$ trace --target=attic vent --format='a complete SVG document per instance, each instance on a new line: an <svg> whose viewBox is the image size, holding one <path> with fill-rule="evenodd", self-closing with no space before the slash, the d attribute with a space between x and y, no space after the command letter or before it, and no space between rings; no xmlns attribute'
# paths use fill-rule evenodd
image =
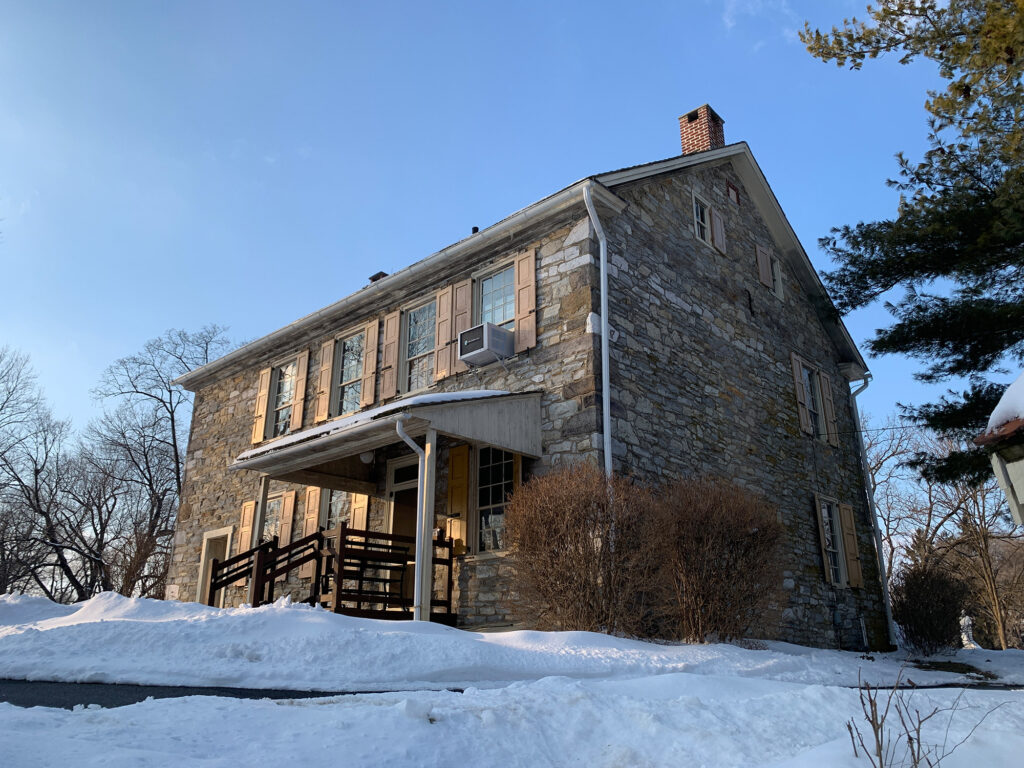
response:
<svg viewBox="0 0 1024 768"><path fill-rule="evenodd" d="M388 272L380 271L369 277L370 284L376 282L383 278L388 276Z"/></svg>

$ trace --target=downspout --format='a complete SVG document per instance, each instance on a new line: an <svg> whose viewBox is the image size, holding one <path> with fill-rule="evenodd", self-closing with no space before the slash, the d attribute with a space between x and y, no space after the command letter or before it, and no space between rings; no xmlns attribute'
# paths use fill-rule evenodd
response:
<svg viewBox="0 0 1024 768"><path fill-rule="evenodd" d="M423 608L421 599L422 585L422 575L419 560L423 547L422 537L424 528L425 510L424 486L425 480L425 450L418 445L406 432L404 428L404 421L409 417L405 413L396 420L396 431L398 435L418 456L418 474L415 560L414 576L413 621L424 621Z"/></svg>
<svg viewBox="0 0 1024 768"><path fill-rule="evenodd" d="M863 436L863 431L856 400L857 396L867 389L873 378L871 372L865 372L862 385L851 392L853 416L857 435L865 484L865 488L874 534L882 592L890 645L897 646L897 641L894 623L892 615L887 573L884 558L883 541L879 526L871 478Z"/></svg>
<svg viewBox="0 0 1024 768"><path fill-rule="evenodd" d="M603 440L604 470L606 477L611 478L612 472L611 400L610 381L610 354L608 294L607 239L592 200L591 189L593 182L588 181L583 188L583 194L586 207L599 241L600 267L600 297L601 343L602 424Z"/></svg>

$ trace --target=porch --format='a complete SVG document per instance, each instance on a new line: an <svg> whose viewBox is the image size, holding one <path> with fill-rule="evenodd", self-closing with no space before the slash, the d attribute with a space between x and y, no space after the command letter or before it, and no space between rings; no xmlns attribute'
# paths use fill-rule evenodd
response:
<svg viewBox="0 0 1024 768"><path fill-rule="evenodd" d="M251 531L240 537L239 554L213 564L201 600L215 602L217 591L247 579L249 603L255 606L272 599L288 573L310 579L307 600L347 615L455 622L452 588L453 569L457 538L465 539L471 503L438 497L450 491L451 470L438 485L438 453L463 444L514 455L517 474L520 456L540 456L540 392L512 393L484 390L416 396L339 419L266 443L239 455L230 469L259 472L259 490L252 510ZM300 539L293 541L289 530L278 538L264 534L265 520L274 513L270 482L306 485L307 495ZM359 515L353 508L347 521L331 521L316 512L321 492L331 501L338 491L364 500Z"/></svg>

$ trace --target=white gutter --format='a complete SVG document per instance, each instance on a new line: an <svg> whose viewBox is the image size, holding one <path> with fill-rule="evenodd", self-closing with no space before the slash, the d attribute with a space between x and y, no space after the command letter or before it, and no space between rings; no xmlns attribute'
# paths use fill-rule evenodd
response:
<svg viewBox="0 0 1024 768"><path fill-rule="evenodd" d="M599 241L600 267L600 296L601 342L602 406L602 419L604 470L607 478L611 478L612 472L611 399L610 382L610 356L607 251L607 239L591 197L592 182L588 182L583 188L583 194L586 207Z"/></svg>
<svg viewBox="0 0 1024 768"><path fill-rule="evenodd" d="M424 449L419 446L406 432L404 428L404 421L409 417L405 413L395 421L397 435L417 454L419 459L418 472L416 535L414 581L413 614L413 621L420 621L429 620L429 603L426 617L424 616L422 596L423 586L422 569L420 561L421 554L423 550L423 542L426 498L424 491L426 454Z"/></svg>
<svg viewBox="0 0 1024 768"><path fill-rule="evenodd" d="M890 644L895 647L897 643L895 627L892 615L888 582L887 570L885 565L882 535L878 523L877 512L874 499L874 492L867 458L858 406L856 402L857 396L867 389L873 378L871 373L867 372L864 376L862 385L851 392L854 421L859 445L867 499L873 527L883 599Z"/></svg>

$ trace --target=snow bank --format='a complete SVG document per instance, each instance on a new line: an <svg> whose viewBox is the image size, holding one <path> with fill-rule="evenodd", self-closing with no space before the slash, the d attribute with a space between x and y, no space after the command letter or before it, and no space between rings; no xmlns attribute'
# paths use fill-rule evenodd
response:
<svg viewBox="0 0 1024 768"><path fill-rule="evenodd" d="M477 633L426 623L376 621L338 615L283 599L261 608L216 609L196 604L127 598L107 592L76 606L58 606L40 598L0 597L0 678L89 682L248 687L331 691L492 684L557 676L576 678L626 678L681 673L751 678L807 684L856 686L859 673L872 683L885 684L895 679L904 659L897 653L870 656L775 643L757 652L730 645L661 645L583 632L548 633L529 631ZM1024 652L962 651L957 658L1002 675L1004 682L1024 682ZM962 676L913 669L912 678L919 684L963 680Z"/></svg>
<svg viewBox="0 0 1024 768"><path fill-rule="evenodd" d="M991 433L1004 424L1013 420L1024 418L1024 373L1022 373L1004 392L991 415L988 423L987 432Z"/></svg>

